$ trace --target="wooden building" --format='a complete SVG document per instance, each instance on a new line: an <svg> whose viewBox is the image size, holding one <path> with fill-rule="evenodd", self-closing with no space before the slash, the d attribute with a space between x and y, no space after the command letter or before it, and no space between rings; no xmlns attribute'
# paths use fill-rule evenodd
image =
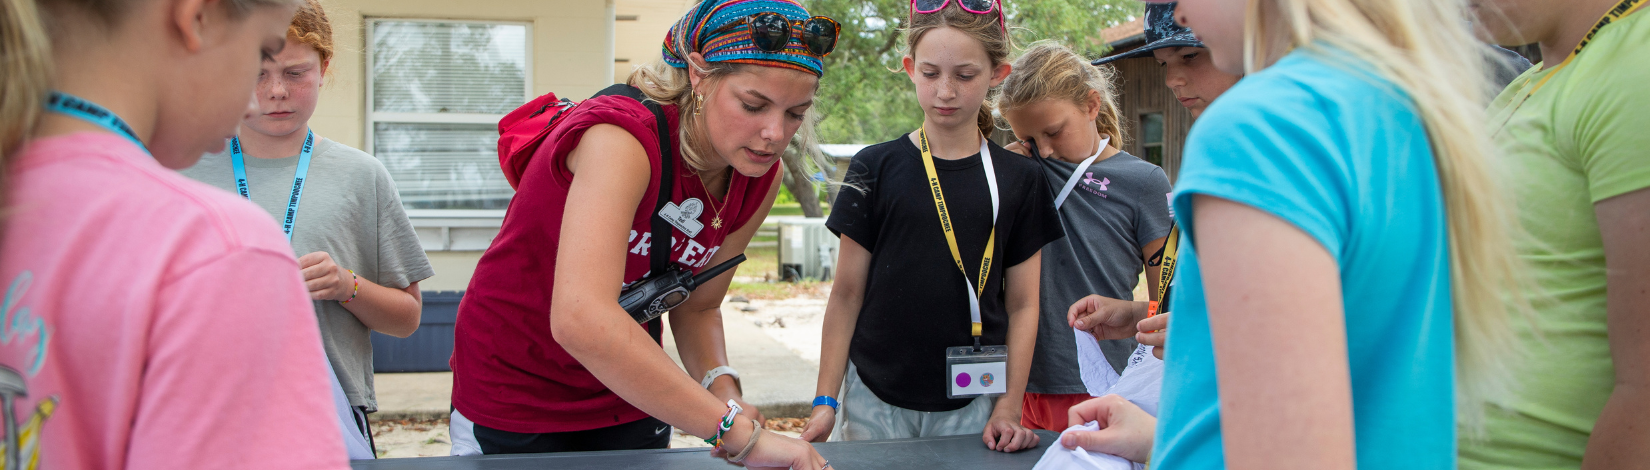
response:
<svg viewBox="0 0 1650 470"><path fill-rule="evenodd" d="M1193 120L1190 113L1179 103L1170 89L1165 86L1165 71L1156 61L1149 58L1139 58L1116 61L1101 67L1113 67L1116 73L1115 84L1127 137L1121 149L1163 167L1171 181L1176 180L1183 147ZM1126 52L1144 46L1143 17L1134 21L1103 30L1101 36L1113 49L1108 55Z"/></svg>

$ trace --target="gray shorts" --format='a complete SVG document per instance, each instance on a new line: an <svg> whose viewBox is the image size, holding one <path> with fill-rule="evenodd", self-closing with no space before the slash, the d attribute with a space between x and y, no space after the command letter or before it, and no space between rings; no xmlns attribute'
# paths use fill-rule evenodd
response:
<svg viewBox="0 0 1650 470"><path fill-rule="evenodd" d="M995 397L980 396L963 408L944 412L924 412L901 408L884 402L868 389L858 375L856 368L850 360L839 402L840 408L830 441L853 441L981 434L989 420L995 404Z"/></svg>

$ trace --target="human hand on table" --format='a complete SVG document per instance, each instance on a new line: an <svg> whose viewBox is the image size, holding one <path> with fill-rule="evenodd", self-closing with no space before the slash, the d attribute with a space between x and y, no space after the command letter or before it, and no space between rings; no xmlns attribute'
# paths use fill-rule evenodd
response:
<svg viewBox="0 0 1650 470"><path fill-rule="evenodd" d="M1166 338L1166 330L1169 320L1169 314L1163 313L1140 321L1137 325L1138 333L1134 336L1138 343L1153 346L1152 354L1159 359L1163 359L1164 355Z"/></svg>
<svg viewBox="0 0 1650 470"><path fill-rule="evenodd" d="M1032 431L1020 425L1021 415L1017 405L1011 410L1002 405L1009 400L998 400L999 405L993 412L983 432L982 439L988 448L994 450L1006 453L1036 447L1041 439Z"/></svg>
<svg viewBox="0 0 1650 470"><path fill-rule="evenodd" d="M826 442L834 428L834 422L836 415L836 409L828 405L816 405L801 434L801 439L808 442Z"/></svg>
<svg viewBox="0 0 1650 470"><path fill-rule="evenodd" d="M762 433L748 453L741 462L728 462L734 465L757 469L823 470L827 468L828 462L808 442L755 428L751 433ZM753 434L744 434L725 443L723 448L712 450L712 456L726 459L741 451Z"/></svg>
<svg viewBox="0 0 1650 470"><path fill-rule="evenodd" d="M1071 427L1094 421L1101 427L1096 431L1074 431L1061 436L1061 445L1069 449L1079 447L1086 450L1119 456L1135 462L1146 463L1151 455L1157 419L1121 396L1113 394L1085 401L1069 409L1069 420Z"/></svg>

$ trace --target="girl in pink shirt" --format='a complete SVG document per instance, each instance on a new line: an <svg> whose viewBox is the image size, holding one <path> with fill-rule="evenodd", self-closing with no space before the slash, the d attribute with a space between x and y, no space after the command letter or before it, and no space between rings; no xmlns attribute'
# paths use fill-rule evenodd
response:
<svg viewBox="0 0 1650 470"><path fill-rule="evenodd" d="M4 429L4 468L344 468L339 426L330 414L324 360L314 313L291 251L273 221L255 205L174 173L223 143L246 111L260 60L279 52L296 5L289 0L182 1L0 0L0 56L5 58L0 97L0 162L5 163L0 275L0 429Z"/></svg>

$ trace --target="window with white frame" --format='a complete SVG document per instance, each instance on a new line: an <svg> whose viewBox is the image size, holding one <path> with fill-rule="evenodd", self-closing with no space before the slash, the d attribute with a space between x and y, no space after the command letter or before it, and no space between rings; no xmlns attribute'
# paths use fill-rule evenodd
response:
<svg viewBox="0 0 1650 470"><path fill-rule="evenodd" d="M496 150L498 136L496 126L501 117L530 99L530 29L525 23L434 20L370 19L368 23L367 131L368 147L386 166L407 209L505 209L513 193L501 171Z"/></svg>

